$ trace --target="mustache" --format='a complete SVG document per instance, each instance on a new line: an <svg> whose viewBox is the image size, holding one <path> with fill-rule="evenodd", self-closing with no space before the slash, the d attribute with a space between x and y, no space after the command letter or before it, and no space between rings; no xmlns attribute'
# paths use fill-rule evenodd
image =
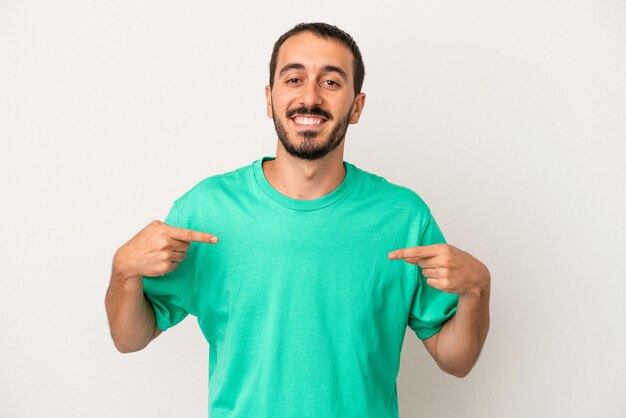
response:
<svg viewBox="0 0 626 418"><path fill-rule="evenodd" d="M319 106L315 106L311 108L308 108L304 106L299 106L301 107L294 108L287 111L286 114L287 118L291 118L297 114L303 115L320 116L328 120L334 120L331 114L320 107Z"/></svg>

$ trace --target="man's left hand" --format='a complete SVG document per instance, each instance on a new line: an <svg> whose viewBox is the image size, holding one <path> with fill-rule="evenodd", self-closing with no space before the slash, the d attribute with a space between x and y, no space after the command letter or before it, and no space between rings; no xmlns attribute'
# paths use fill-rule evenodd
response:
<svg viewBox="0 0 626 418"><path fill-rule="evenodd" d="M427 246L418 246L395 250L389 253L389 259L402 259L408 263L415 264L422 268L422 274L427 278L427 284L434 288L450 293L462 295L467 294L474 294L479 295L490 286L490 274L486 266L470 254L448 244L435 244Z"/></svg>

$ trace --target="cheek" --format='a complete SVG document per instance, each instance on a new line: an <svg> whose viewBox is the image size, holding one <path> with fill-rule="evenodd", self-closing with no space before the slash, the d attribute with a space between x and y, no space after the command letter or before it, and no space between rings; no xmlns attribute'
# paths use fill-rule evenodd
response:
<svg viewBox="0 0 626 418"><path fill-rule="evenodd" d="M286 112L288 108L289 104L284 101L284 99L280 98L274 98L272 102L273 106L274 116L284 118Z"/></svg>

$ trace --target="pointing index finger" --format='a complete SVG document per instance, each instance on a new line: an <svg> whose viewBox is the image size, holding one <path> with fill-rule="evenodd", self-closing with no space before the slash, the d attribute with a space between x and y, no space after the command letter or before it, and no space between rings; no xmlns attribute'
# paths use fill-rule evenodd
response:
<svg viewBox="0 0 626 418"><path fill-rule="evenodd" d="M389 259L419 258L435 257L438 253L436 245L423 246L419 246L400 249L394 250L388 254Z"/></svg>
<svg viewBox="0 0 626 418"><path fill-rule="evenodd" d="M169 234L168 234L170 238L181 241L192 242L217 243L218 239L215 235L189 229L179 228L175 227L171 227Z"/></svg>

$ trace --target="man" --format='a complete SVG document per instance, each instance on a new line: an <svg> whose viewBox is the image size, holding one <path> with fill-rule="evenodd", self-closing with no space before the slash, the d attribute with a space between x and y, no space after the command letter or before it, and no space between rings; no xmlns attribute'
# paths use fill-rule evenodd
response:
<svg viewBox="0 0 626 418"><path fill-rule="evenodd" d="M415 331L441 369L460 378L467 374L476 362L488 332L490 277L487 267L469 254L447 244L426 204L415 193L343 161L344 139L348 125L358 123L366 99L361 89L365 69L357 45L349 35L334 26L318 23L298 25L277 40L270 63L270 84L266 87L267 113L273 119L278 136L276 158L265 157L237 170L205 179L176 201L165 222L153 221L116 252L106 303L113 341L120 352L140 351L163 331L184 319L190 313L196 317L210 347L209 380L209 408L211 417L398 417L396 381L406 325Z"/></svg>

